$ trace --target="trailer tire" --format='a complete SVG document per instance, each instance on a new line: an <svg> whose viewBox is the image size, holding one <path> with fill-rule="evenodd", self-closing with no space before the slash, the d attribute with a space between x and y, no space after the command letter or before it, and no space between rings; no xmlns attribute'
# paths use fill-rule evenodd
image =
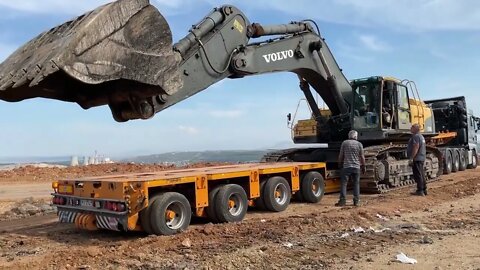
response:
<svg viewBox="0 0 480 270"><path fill-rule="evenodd" d="M158 235L172 235L186 230L190 224L192 213L190 203L184 195L176 192L166 192L156 196L155 201L152 203L150 212L152 231Z"/></svg>
<svg viewBox="0 0 480 270"><path fill-rule="evenodd" d="M473 150L472 153L472 164L468 165L467 168L470 169L476 169L478 164L478 158L477 154L475 150Z"/></svg>
<svg viewBox="0 0 480 270"><path fill-rule="evenodd" d="M298 190L293 196L294 200L295 200L299 202L305 202L305 200L302 194L301 190Z"/></svg>
<svg viewBox="0 0 480 270"><path fill-rule="evenodd" d="M218 192L215 199L215 208L217 217L220 222L239 222L243 220L247 212L248 208L248 198L246 193L244 189L239 185L233 184L222 185Z"/></svg>
<svg viewBox="0 0 480 270"><path fill-rule="evenodd" d="M460 158L459 151L456 149L452 149L452 172L458 172L460 167Z"/></svg>
<svg viewBox="0 0 480 270"><path fill-rule="evenodd" d="M324 195L325 188L325 184L323 176L319 172L315 171L311 171L304 175L301 182L301 187L300 191L301 195L306 202L311 203L316 203L320 202Z"/></svg>
<svg viewBox="0 0 480 270"><path fill-rule="evenodd" d="M140 221L143 231L150 235L154 234L153 230L152 229L150 215L151 206L157 197L156 198L155 196L151 198L150 197L148 206L140 211L139 215Z"/></svg>
<svg viewBox="0 0 480 270"><path fill-rule="evenodd" d="M467 164L467 158L466 153L467 153L464 149L460 149L459 152L459 160L460 162L459 167L459 171L463 171L466 170Z"/></svg>
<svg viewBox="0 0 480 270"><path fill-rule="evenodd" d="M452 171L452 153L449 148L445 150L444 165L444 172L442 173L446 174L446 175L451 173Z"/></svg>
<svg viewBox="0 0 480 270"><path fill-rule="evenodd" d="M264 190L263 198L267 209L274 212L280 212L285 210L288 206L290 202L291 198L291 190L290 186L288 182L284 177L279 176L275 176L268 179L265 185Z"/></svg>
<svg viewBox="0 0 480 270"><path fill-rule="evenodd" d="M264 189L266 181L261 181L260 184L260 198L259 196L256 200L255 198L255 207L260 210L262 210L264 211L268 209L266 208L263 196L264 192Z"/></svg>
<svg viewBox="0 0 480 270"><path fill-rule="evenodd" d="M209 219L214 223L218 223L220 222L216 214L216 209L215 202L216 196L222 186L217 186L209 192L208 208L207 206L206 208L206 212Z"/></svg>

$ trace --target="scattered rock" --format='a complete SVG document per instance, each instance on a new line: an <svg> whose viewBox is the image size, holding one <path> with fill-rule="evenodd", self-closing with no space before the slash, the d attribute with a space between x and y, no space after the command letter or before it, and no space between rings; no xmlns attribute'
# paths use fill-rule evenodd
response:
<svg viewBox="0 0 480 270"><path fill-rule="evenodd" d="M423 236L421 240L419 242L423 244L433 244L433 239L432 239L426 235L424 236Z"/></svg>
<svg viewBox="0 0 480 270"><path fill-rule="evenodd" d="M18 207L12 209L12 212L21 215L34 215L39 212L41 211L40 208L30 203L24 203L24 204Z"/></svg>
<svg viewBox="0 0 480 270"><path fill-rule="evenodd" d="M192 244L190 239L188 238L187 238L183 240L181 244L182 244L182 246L189 248L190 248Z"/></svg>
<svg viewBox="0 0 480 270"><path fill-rule="evenodd" d="M203 231L206 235L210 235L213 234L214 230L214 225L211 223L209 223L205 225L203 229Z"/></svg>

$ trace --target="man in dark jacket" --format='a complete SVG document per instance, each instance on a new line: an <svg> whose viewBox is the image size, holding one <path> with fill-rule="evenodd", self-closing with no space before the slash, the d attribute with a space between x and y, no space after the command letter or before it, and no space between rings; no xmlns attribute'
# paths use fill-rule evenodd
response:
<svg viewBox="0 0 480 270"><path fill-rule="evenodd" d="M409 158L412 165L413 173L413 177L417 184L417 190L411 195L423 196L427 195L427 188L425 178L424 165L426 157L426 144L425 140L423 136L420 132L420 126L417 124L413 124L411 128L412 136L409 140L407 148L407 154Z"/></svg>

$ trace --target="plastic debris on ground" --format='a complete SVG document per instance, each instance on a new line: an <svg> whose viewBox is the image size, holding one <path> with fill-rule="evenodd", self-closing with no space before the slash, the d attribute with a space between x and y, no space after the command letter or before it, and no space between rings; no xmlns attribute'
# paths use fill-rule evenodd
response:
<svg viewBox="0 0 480 270"><path fill-rule="evenodd" d="M389 221L390 220L386 217L377 213L376 216L378 218L385 221Z"/></svg>
<svg viewBox="0 0 480 270"><path fill-rule="evenodd" d="M385 231L389 231L391 230L390 228L386 228L376 229L372 227L369 227L369 231L370 230L376 233L381 233Z"/></svg>
<svg viewBox="0 0 480 270"><path fill-rule="evenodd" d="M261 219L260 221L261 223L265 223L267 221L265 219Z"/></svg>
<svg viewBox="0 0 480 270"><path fill-rule="evenodd" d="M401 253L396 255L396 260L402 263L407 264L416 264L417 262L417 260L413 258L409 258L408 256L403 253Z"/></svg>
<svg viewBox="0 0 480 270"><path fill-rule="evenodd" d="M287 242L282 245L288 248L289 248L293 247L293 244L288 242Z"/></svg>
<svg viewBox="0 0 480 270"><path fill-rule="evenodd" d="M365 230L361 227L352 227L352 231L355 233L365 233Z"/></svg>
<svg viewBox="0 0 480 270"><path fill-rule="evenodd" d="M345 238L350 236L349 233L344 233L339 237L341 238Z"/></svg>

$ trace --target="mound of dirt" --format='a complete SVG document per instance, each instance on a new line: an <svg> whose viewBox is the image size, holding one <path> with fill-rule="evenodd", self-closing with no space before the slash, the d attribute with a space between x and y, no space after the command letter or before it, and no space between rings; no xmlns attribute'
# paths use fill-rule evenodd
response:
<svg viewBox="0 0 480 270"><path fill-rule="evenodd" d="M31 198L27 198L14 204L9 211L7 211L0 215L0 221L6 220L10 220L24 218L33 216L37 216L54 213L56 212L56 207L52 206L50 201L42 199L38 200Z"/></svg>
<svg viewBox="0 0 480 270"><path fill-rule="evenodd" d="M199 163L191 164L186 166L178 167L174 165L154 164L121 163L105 164L60 168L62 167L47 167L25 166L10 170L0 171L0 182L49 182L60 179L76 178L83 177L96 176L114 174L141 173L145 173L176 169L182 169L228 165L229 163L208 163Z"/></svg>

